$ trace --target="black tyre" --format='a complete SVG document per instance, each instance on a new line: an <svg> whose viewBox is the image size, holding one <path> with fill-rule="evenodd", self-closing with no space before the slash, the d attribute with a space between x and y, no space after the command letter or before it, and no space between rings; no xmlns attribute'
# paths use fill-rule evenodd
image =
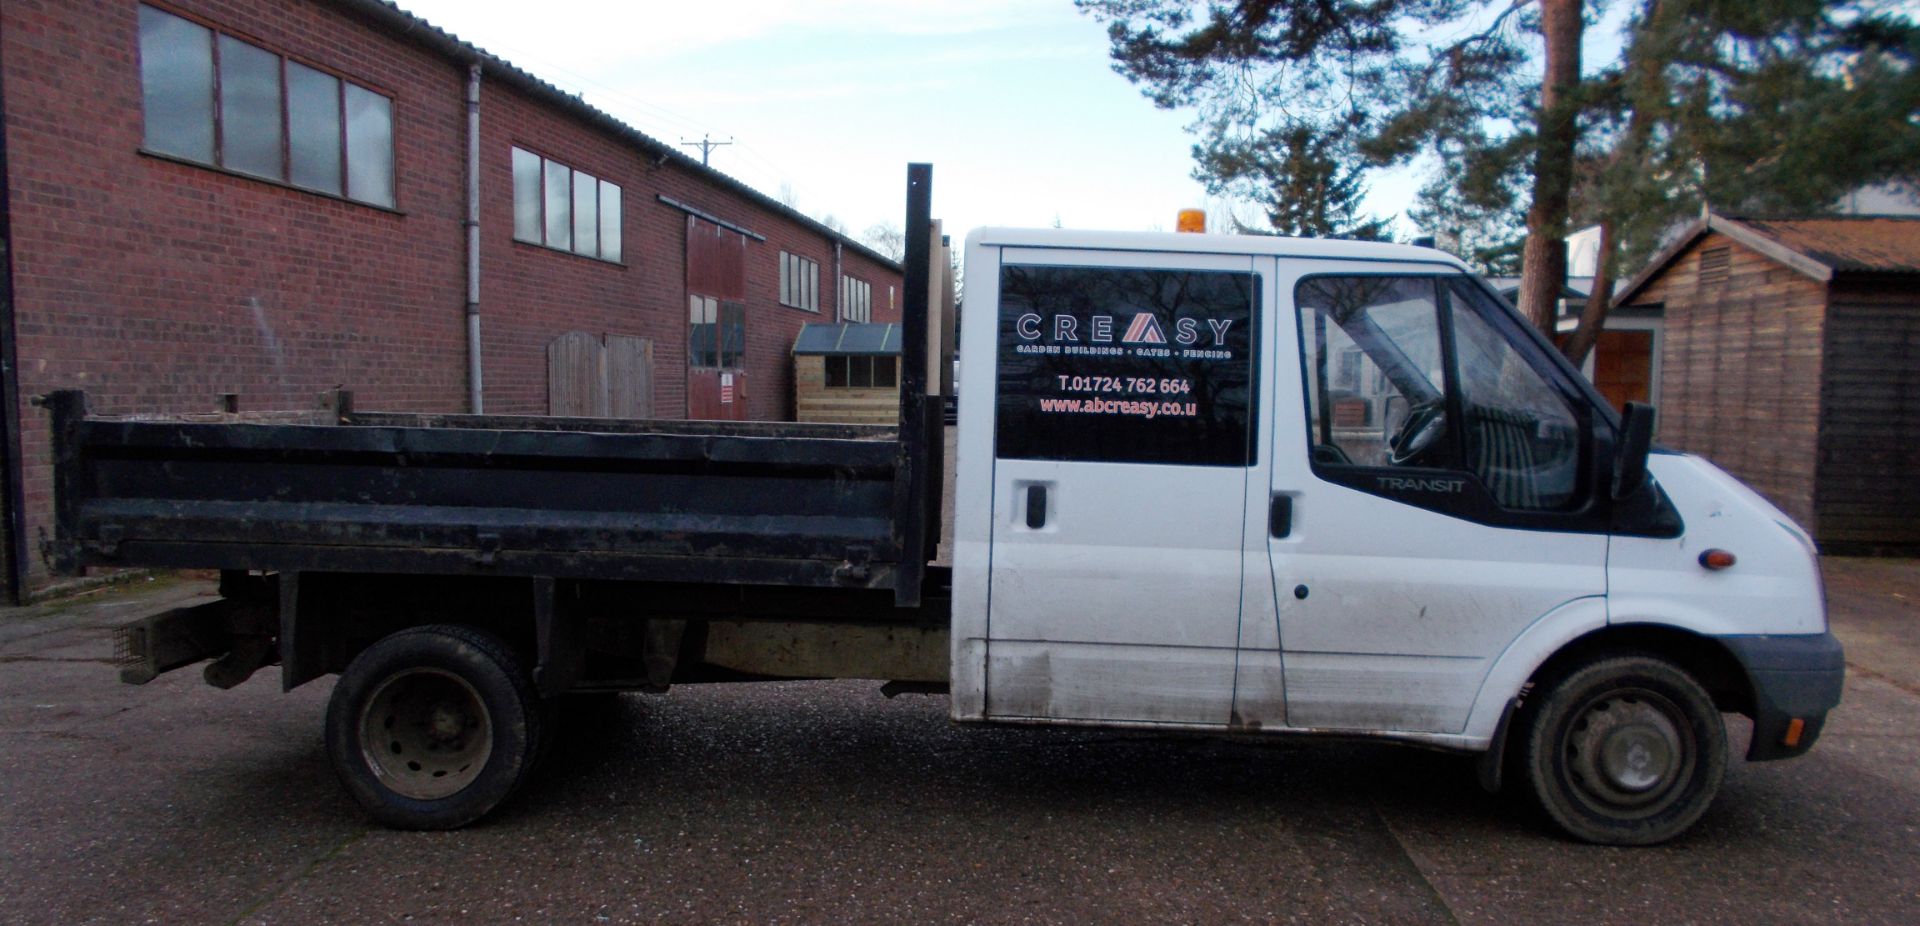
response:
<svg viewBox="0 0 1920 926"><path fill-rule="evenodd" d="M1703 815L1717 794L1727 765L1726 725L1707 692L1685 672L1666 660L1644 655L1617 655L1592 661L1544 683L1527 709L1519 758L1532 792L1545 813L1563 831L1579 840L1606 845L1647 845L1663 842L1683 833Z"/></svg>
<svg viewBox="0 0 1920 926"><path fill-rule="evenodd" d="M466 825L488 813L516 789L532 765L540 740L540 708L527 671L513 651L495 636L466 626L434 625L399 631L369 646L351 662L333 690L326 718L326 748L343 785L376 821L388 826L406 829L451 829Z"/></svg>

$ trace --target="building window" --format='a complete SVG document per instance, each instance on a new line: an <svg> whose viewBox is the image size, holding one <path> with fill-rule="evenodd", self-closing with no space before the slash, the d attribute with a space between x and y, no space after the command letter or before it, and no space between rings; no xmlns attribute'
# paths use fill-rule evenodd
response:
<svg viewBox="0 0 1920 926"><path fill-rule="evenodd" d="M782 251L780 255L780 304L817 313L818 309L818 264L814 261Z"/></svg>
<svg viewBox="0 0 1920 926"><path fill-rule="evenodd" d="M826 388L894 388L897 384L897 370L898 358L893 356L828 356L824 358Z"/></svg>
<svg viewBox="0 0 1920 926"><path fill-rule="evenodd" d="M618 263L621 258L621 187L516 146L512 150L515 214L514 239Z"/></svg>
<svg viewBox="0 0 1920 926"><path fill-rule="evenodd" d="M841 320L849 322L870 322L872 317L872 289L870 283L843 275L840 282L841 288Z"/></svg>
<svg viewBox="0 0 1920 926"><path fill-rule="evenodd" d="M142 5L139 9L145 150L383 207L395 206L392 103L388 97L170 13Z"/></svg>
<svg viewBox="0 0 1920 926"><path fill-rule="evenodd" d="M744 304L736 302L723 302L711 296L689 295L689 365L693 367L736 369L742 368L745 345L744 322Z"/></svg>

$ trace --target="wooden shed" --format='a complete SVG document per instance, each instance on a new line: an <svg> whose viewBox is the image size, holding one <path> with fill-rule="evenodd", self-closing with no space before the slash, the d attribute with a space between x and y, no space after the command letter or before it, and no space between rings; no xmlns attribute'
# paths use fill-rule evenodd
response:
<svg viewBox="0 0 1920 926"><path fill-rule="evenodd" d="M866 424L897 424L899 417L899 367L902 331L899 324L843 323L804 325L793 350L797 421Z"/></svg>
<svg viewBox="0 0 1920 926"><path fill-rule="evenodd" d="M1658 360L1659 442L1703 455L1751 485L1811 532L1827 552L1920 552L1920 217L1855 216L1790 220L1746 219L1708 213L1621 290L1613 311L1661 312L1663 324Z"/></svg>

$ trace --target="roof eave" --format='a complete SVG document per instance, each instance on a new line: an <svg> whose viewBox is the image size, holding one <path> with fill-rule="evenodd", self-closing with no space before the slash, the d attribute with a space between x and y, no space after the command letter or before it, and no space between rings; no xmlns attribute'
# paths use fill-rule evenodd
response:
<svg viewBox="0 0 1920 926"><path fill-rule="evenodd" d="M1671 245L1664 249L1624 286L1611 302L1610 309L1623 306L1681 255L1709 232L1719 232L1748 248L1820 282L1830 282L1834 273L1833 267L1794 249L1735 219L1710 212L1690 225Z"/></svg>
<svg viewBox="0 0 1920 926"><path fill-rule="evenodd" d="M889 269L904 273L903 265L848 236L642 132L515 65L462 40L385 0L326 0L337 8L384 28L396 38L409 41L460 64L479 65L486 74L529 95L552 104L592 126L624 140L661 159L662 163L671 162L746 198L761 207L798 222Z"/></svg>

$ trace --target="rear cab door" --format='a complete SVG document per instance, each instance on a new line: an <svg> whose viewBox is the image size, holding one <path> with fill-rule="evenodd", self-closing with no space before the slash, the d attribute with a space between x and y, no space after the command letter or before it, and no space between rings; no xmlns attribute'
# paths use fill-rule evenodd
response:
<svg viewBox="0 0 1920 926"><path fill-rule="evenodd" d="M973 248L968 268L979 282L967 305L962 357L994 357L994 372L969 373L961 407L960 505L986 500L988 524L964 512L957 521L955 716L964 719L1226 725L1231 714L1244 581L1267 579L1246 567L1245 547L1260 528L1249 525L1249 497L1265 490L1256 480L1261 283L1253 256L1034 247ZM981 600L970 606L967 574L985 566ZM965 614L984 604L984 626L967 627Z"/></svg>

